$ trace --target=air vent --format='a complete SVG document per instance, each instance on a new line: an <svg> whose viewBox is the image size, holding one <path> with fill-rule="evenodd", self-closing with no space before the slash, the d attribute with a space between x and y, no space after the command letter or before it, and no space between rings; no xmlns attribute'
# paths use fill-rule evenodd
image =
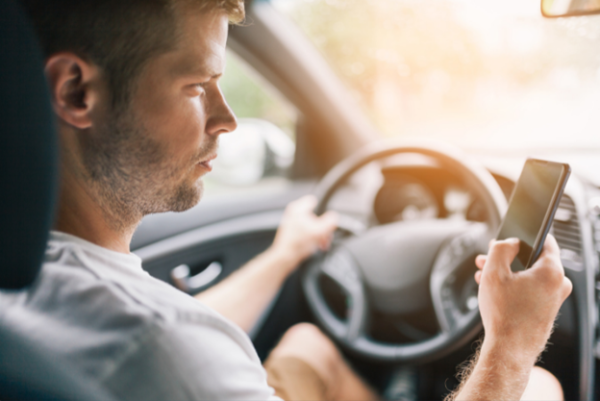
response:
<svg viewBox="0 0 600 401"><path fill-rule="evenodd" d="M561 259L566 260L582 263L582 251L580 227L574 202L567 195L563 195L560 201L558 209L555 216L552 228L552 233L556 239L561 249Z"/></svg>

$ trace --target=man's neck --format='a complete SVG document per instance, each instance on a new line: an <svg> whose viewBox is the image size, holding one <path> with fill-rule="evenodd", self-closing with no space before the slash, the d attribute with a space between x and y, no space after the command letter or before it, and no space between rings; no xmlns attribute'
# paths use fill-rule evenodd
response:
<svg viewBox="0 0 600 401"><path fill-rule="evenodd" d="M53 229L73 235L105 248L122 253L129 253L132 236L141 218L125 225L111 223L119 220L108 210L102 207L98 199L88 187L77 178L67 172L63 171L62 182L60 192L57 217Z"/></svg>

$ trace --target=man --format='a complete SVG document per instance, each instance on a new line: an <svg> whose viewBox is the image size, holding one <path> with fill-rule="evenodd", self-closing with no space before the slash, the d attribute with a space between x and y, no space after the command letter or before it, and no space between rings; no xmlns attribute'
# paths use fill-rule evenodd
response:
<svg viewBox="0 0 600 401"><path fill-rule="evenodd" d="M46 55L45 71L48 79L61 142L61 188L57 221L48 246L45 265L36 284L26 291L0 294L5 321L58 352L119 399L148 400L209 399L305 399L374 400L378 396L351 370L333 344L315 327L304 323L288 330L265 364L266 375L244 330L250 327L289 273L317 248L326 248L335 225L335 215L313 216L314 198L304 198L289 205L272 246L224 282L194 299L149 276L142 270L139 258L129 252L129 243L137 225L145 214L189 209L201 199L203 175L210 171L210 162L216 157L218 136L236 129L235 119L217 84L224 67L228 21L237 22L243 18L243 3L237 0L21 0L33 20ZM550 388L552 397L561 397L560 385L545 371L531 369L547 340L558 309L570 291L570 282L565 279L555 242L550 238L540 259L530 271L513 275L508 267L518 250L518 241L493 242L489 256L478 258L481 311L487 335L471 374L454 397L458 399L518 399L524 392Z"/></svg>

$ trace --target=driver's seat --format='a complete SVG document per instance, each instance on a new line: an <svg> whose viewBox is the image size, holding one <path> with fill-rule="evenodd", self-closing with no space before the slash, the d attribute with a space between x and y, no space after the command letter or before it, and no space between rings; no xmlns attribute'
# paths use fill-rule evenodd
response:
<svg viewBox="0 0 600 401"><path fill-rule="evenodd" d="M57 149L51 108L42 66L42 58L30 26L19 6L12 0L1 0L0 5L0 253L0 291L18 291L32 284L39 273L52 220L57 188ZM55 355L26 339L22 333L17 333L3 321L6 310L0 309L0 400L111 400L105 392L77 372L71 369Z"/></svg>

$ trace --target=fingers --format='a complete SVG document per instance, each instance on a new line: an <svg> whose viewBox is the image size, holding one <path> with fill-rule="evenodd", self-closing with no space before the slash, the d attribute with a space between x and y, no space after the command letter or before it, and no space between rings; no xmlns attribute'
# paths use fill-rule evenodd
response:
<svg viewBox="0 0 600 401"><path fill-rule="evenodd" d="M475 273L475 280L479 285L480 283L482 273L482 270L487 260L487 255L478 255L475 260L475 263L478 269L480 269L480 270Z"/></svg>
<svg viewBox="0 0 600 401"><path fill-rule="evenodd" d="M337 213L332 211L329 211L322 215L323 216L318 217L321 228L328 236L332 234L338 225L339 217Z"/></svg>
<svg viewBox="0 0 600 401"><path fill-rule="evenodd" d="M564 275L564 271L560 257L560 249L555 239L552 235L548 235L545 241L542 252L537 260L531 268L534 269L541 267L549 267L559 271Z"/></svg>
<svg viewBox="0 0 600 401"><path fill-rule="evenodd" d="M544 251L548 251L554 253L559 254L560 252L559 246L556 240L553 235L549 234L548 234L545 241L544 246Z"/></svg>
<svg viewBox="0 0 600 401"><path fill-rule="evenodd" d="M494 241L491 245L490 250L485 265L486 271L494 272L502 276L506 276L511 274L511 270L510 266L519 251L519 240L516 238L511 238L506 240Z"/></svg>
<svg viewBox="0 0 600 401"><path fill-rule="evenodd" d="M477 284L480 284L481 279L482 271L477 271L475 274L475 280Z"/></svg>
<svg viewBox="0 0 600 401"><path fill-rule="evenodd" d="M314 215L311 216L314 222L313 229L316 234L321 236L328 237L332 234L337 227L338 221L338 214L332 211L329 211L324 214L318 217Z"/></svg>
<svg viewBox="0 0 600 401"><path fill-rule="evenodd" d="M290 244L295 244L303 249L312 249L311 253L317 249L326 250L330 247L333 237L333 233L337 227L339 218L337 213L333 211L329 211L319 216L315 215L314 209L318 202L317 198L313 195L306 195L290 203L286 209L279 230L283 232L280 236L282 239L279 243Z"/></svg>
<svg viewBox="0 0 600 401"><path fill-rule="evenodd" d="M560 250L554 236L548 235L544 244L543 251L538 259L526 273L531 275L535 278L537 282L554 289L561 297L563 302L568 297L572 290L573 286L571 281L566 277L560 256Z"/></svg>
<svg viewBox="0 0 600 401"><path fill-rule="evenodd" d="M337 227L339 218L337 212L329 211L317 218L318 220L318 235L320 236L319 247L322 250L326 250L330 248L331 242L333 238L333 233Z"/></svg>
<svg viewBox="0 0 600 401"><path fill-rule="evenodd" d="M334 211L328 211L322 215L318 218L321 225L333 231L337 226L339 218L338 214Z"/></svg>
<svg viewBox="0 0 600 401"><path fill-rule="evenodd" d="M475 263L478 269L483 269L484 266L487 260L487 255L478 255L475 260Z"/></svg>
<svg viewBox="0 0 600 401"><path fill-rule="evenodd" d="M563 277L563 283L562 287L563 295L563 302L571 293L573 288L573 284L572 283L567 277Z"/></svg>
<svg viewBox="0 0 600 401"><path fill-rule="evenodd" d="M545 257L551 257L560 259L560 249L558 244L555 238L549 233L546 238L540 258Z"/></svg>
<svg viewBox="0 0 600 401"><path fill-rule="evenodd" d="M317 204L317 198L313 195L306 195L290 203L288 207L289 208L298 212L306 212L304 213L312 212Z"/></svg>

